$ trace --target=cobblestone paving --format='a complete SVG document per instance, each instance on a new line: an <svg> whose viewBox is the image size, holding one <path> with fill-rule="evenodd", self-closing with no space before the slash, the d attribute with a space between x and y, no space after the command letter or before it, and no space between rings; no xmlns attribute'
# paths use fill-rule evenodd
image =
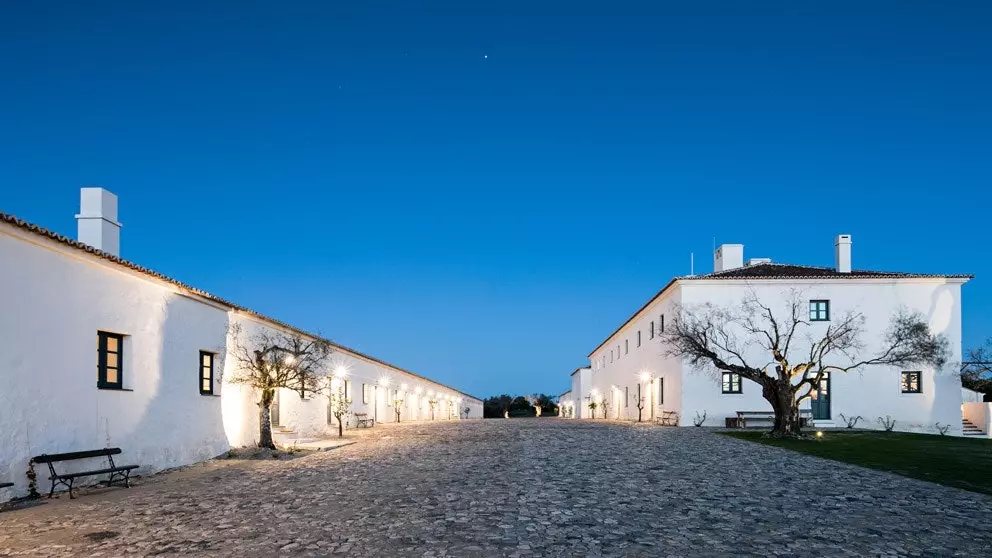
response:
<svg viewBox="0 0 992 558"><path fill-rule="evenodd" d="M704 430L551 419L547 418L378 426L353 445L288 461L220 461L149 479L131 490L114 489L38 507L0 514L0 555L90 556L163 555L268 556L272 555L415 556L770 556L989 555L992 551L992 497L850 466L720 436Z"/></svg>

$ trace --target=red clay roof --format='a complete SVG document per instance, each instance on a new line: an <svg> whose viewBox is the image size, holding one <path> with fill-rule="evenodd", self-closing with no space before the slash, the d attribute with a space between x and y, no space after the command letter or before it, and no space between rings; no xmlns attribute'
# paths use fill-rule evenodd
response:
<svg viewBox="0 0 992 558"><path fill-rule="evenodd" d="M842 279L885 278L947 278L972 279L973 275L953 275L925 274L861 270L853 270L847 273L840 272L833 268L787 264L769 263L762 263L704 275L679 277L683 280L728 279L743 278L766 279L809 279L813 278Z"/></svg>
<svg viewBox="0 0 992 558"><path fill-rule="evenodd" d="M251 315L290 330L298 334L325 340L333 347L435 384L444 386L473 399L481 401L481 399L436 381L334 342L321 336L290 325L204 291L145 267L97 249L93 247L45 228L20 219L12 215L0 211L0 221L37 235L42 236L62 244L94 255L115 264L174 285L201 297Z"/></svg>

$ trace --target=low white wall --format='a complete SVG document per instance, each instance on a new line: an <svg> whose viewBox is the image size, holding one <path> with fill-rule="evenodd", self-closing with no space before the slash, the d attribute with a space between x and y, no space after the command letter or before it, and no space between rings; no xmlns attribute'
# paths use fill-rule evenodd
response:
<svg viewBox="0 0 992 558"><path fill-rule="evenodd" d="M973 402L978 402L980 403L984 401L984 393L974 391L967 388L962 387L962 400L964 403Z"/></svg>
<svg viewBox="0 0 992 558"><path fill-rule="evenodd" d="M992 403L974 402L962 404L962 410L963 418L973 424L984 432L987 437L992 437L992 433L989 428L992 423Z"/></svg>

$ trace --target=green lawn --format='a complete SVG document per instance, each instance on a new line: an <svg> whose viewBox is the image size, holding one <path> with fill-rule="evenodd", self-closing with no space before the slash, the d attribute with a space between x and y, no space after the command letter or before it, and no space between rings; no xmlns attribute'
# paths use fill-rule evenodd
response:
<svg viewBox="0 0 992 558"><path fill-rule="evenodd" d="M822 438L814 440L788 440L765 438L763 432L751 431L723 432L724 435L763 444L779 447L816 456L894 473L905 476L992 495L992 444L990 440L919 434L846 430L824 431Z"/></svg>

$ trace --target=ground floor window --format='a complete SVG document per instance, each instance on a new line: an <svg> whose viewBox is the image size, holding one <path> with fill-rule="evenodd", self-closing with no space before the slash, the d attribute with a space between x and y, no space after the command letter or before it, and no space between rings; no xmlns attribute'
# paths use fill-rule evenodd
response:
<svg viewBox="0 0 992 558"><path fill-rule="evenodd" d="M737 394L742 393L741 378L739 374L728 372L722 372L722 394Z"/></svg>
<svg viewBox="0 0 992 558"><path fill-rule="evenodd" d="M199 378L199 385L200 393L204 395L212 395L214 391L213 386L214 354L206 351L200 351Z"/></svg>
<svg viewBox="0 0 992 558"><path fill-rule="evenodd" d="M905 371L901 373L901 389L902 393L921 393L921 371Z"/></svg>
<svg viewBox="0 0 992 558"><path fill-rule="evenodd" d="M368 404L371 398L372 398L372 394L373 386L367 384L363 384L363 404Z"/></svg>
<svg viewBox="0 0 992 558"><path fill-rule="evenodd" d="M122 371L123 355L123 335L106 332L98 330L98 388L105 389L123 389Z"/></svg>

